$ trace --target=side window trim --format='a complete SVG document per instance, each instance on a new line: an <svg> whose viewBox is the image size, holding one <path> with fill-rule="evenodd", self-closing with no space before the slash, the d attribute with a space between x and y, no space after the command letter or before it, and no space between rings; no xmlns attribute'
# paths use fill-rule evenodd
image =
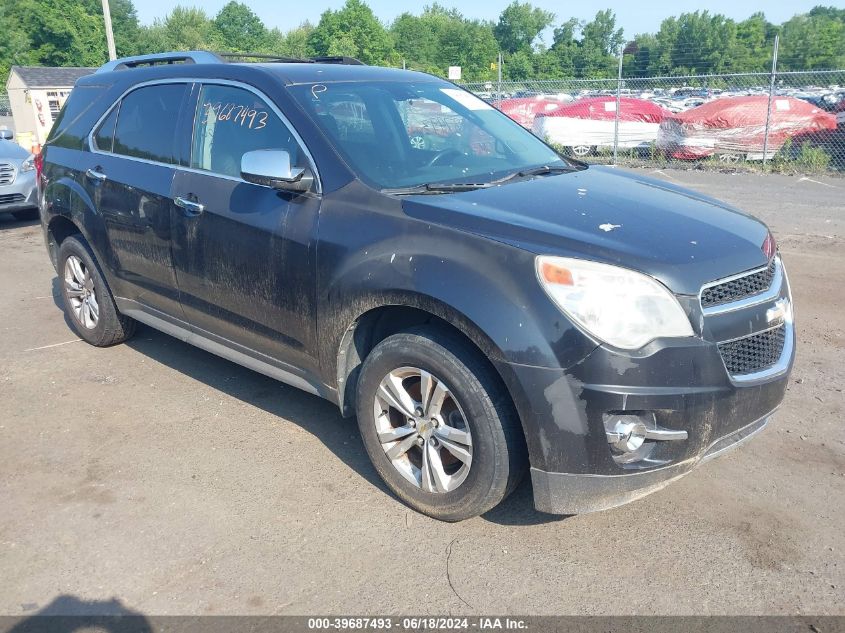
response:
<svg viewBox="0 0 845 633"><path fill-rule="evenodd" d="M144 163L169 167L180 167L179 163L169 163L122 154L114 153L114 137L116 133L120 115L120 109L125 98L131 93L142 88L158 85L183 84L184 90L182 101L183 105L190 95L190 89L196 80L181 78L173 78L147 81L132 85L122 93L115 101L96 121L87 136L88 149L93 153L120 157L126 159ZM105 121L116 108L117 110L114 128L112 132L112 150L108 151L98 147L95 138L97 132ZM174 158L176 153L176 139L173 139L174 145ZM177 122L177 133L178 131L178 120Z"/></svg>
<svg viewBox="0 0 845 633"><path fill-rule="evenodd" d="M317 194L322 194L322 184L319 172L310 149L296 129L278 107L274 101L270 99L261 91L248 84L232 80L220 79L207 79L192 77L181 77L153 80L134 84L122 93L115 102L97 121L93 126L87 137L88 149L94 153L114 155L113 153L98 149L94 140L94 134L115 107L119 107L125 97L131 92L139 88L153 85L179 83L186 84L186 100L192 93L192 84L199 90L203 84L227 85L246 89L264 100L285 126L302 149L307 159L313 174ZM180 169L208 175L213 173L203 170L198 170L179 164L170 164L136 157L119 155L123 158L130 160ZM193 118L189 115L185 117L186 124L189 120L192 127L191 142L193 148L193 137L196 126L196 117L199 110L199 98L196 106ZM212 174L218 177L232 179L242 183L244 179L219 174ZM189 152L188 160L190 165L191 156Z"/></svg>

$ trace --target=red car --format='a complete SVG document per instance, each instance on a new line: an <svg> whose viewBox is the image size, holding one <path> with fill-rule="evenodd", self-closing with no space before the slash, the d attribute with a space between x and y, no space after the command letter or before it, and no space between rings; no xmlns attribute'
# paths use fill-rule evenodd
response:
<svg viewBox="0 0 845 633"><path fill-rule="evenodd" d="M693 160L716 155L728 162L734 162L742 158L753 160L763 158L769 96L748 96L718 99L689 110L666 117L660 126L656 145L671 158ZM766 147L767 158L773 157L780 149L788 138L836 128L836 117L805 101L794 98L777 96L772 99L769 120L768 143Z"/></svg>
<svg viewBox="0 0 845 633"><path fill-rule="evenodd" d="M509 117L527 129L531 129L535 118L539 114L544 114L555 110L566 104L561 101L535 97L529 97L527 98L520 98L506 99L498 103L497 107Z"/></svg>
<svg viewBox="0 0 845 633"><path fill-rule="evenodd" d="M534 133L552 143L565 147L571 153L577 156L586 156L596 149L613 147L615 140L618 147L628 149L648 147L657 137L659 124L671 113L652 101L622 96L618 101L619 111L617 116L617 98L613 95L581 99L547 112L540 113L534 118L533 129Z"/></svg>

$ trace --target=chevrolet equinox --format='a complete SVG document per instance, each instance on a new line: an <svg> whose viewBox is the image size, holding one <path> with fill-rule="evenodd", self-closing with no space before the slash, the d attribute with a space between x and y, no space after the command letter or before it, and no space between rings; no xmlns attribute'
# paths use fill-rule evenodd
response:
<svg viewBox="0 0 845 633"><path fill-rule="evenodd" d="M126 341L139 322L337 404L344 416L355 416L372 465L394 493L409 506L438 519L456 521L484 513L501 502L530 468L535 507L542 512L573 514L610 508L653 492L761 430L783 398L795 348L790 289L775 241L764 223L722 202L662 181L569 159L469 92L428 74L367 66L348 58L244 60L200 51L117 59L78 82L35 163L42 225L69 319L81 338L98 347Z"/></svg>

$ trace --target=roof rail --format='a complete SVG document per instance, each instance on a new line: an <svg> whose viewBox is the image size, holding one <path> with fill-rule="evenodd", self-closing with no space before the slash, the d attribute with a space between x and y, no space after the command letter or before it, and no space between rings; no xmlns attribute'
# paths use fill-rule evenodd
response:
<svg viewBox="0 0 845 633"><path fill-rule="evenodd" d="M141 66L148 66L168 64L204 64L209 63L216 64L226 62L219 55L206 51L187 51L185 52L171 52L125 57L110 61L100 67L96 72L98 73L135 68Z"/></svg>
<svg viewBox="0 0 845 633"><path fill-rule="evenodd" d="M186 52L168 52L119 58L102 65L95 73L99 73L158 65L181 64L216 64L249 60L250 59L274 63L312 63L354 65L365 65L361 61L355 58L344 56L323 56L304 59L254 53L217 53L206 51L188 51Z"/></svg>
<svg viewBox="0 0 845 633"><path fill-rule="evenodd" d="M236 63L240 61L251 60L282 63L313 63L311 59L298 58L265 54L253 53L220 52L222 53L215 53L226 62Z"/></svg>
<svg viewBox="0 0 845 633"><path fill-rule="evenodd" d="M363 65L365 64L356 58L345 56L319 56L307 58L297 58L264 54L256 53L227 53L215 53L220 57L227 61L249 60L252 59L260 61L283 63L314 63L333 64L356 65Z"/></svg>
<svg viewBox="0 0 845 633"><path fill-rule="evenodd" d="M319 56L310 58L315 63L333 64L354 65L365 65L364 63L356 58L345 56Z"/></svg>

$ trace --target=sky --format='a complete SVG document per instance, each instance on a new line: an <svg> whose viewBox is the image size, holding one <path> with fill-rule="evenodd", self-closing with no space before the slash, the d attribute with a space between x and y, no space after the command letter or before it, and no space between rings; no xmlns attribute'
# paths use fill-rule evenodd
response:
<svg viewBox="0 0 845 633"><path fill-rule="evenodd" d="M645 0L591 0L569 3L552 0L531 0L533 4L557 14L556 24L573 17L583 20L592 19L597 11L608 8L615 12L619 26L623 27L627 38L643 32L656 32L663 18L706 8L712 13L720 13L736 20L741 20L762 9L770 22L780 23L819 4L844 7L843 0L711 0L675 0L659 2ZM341 8L345 0L312 0L305 2L270 0L240 0L251 8L268 27L277 27L286 32L306 20L316 24L323 10ZM188 6L200 6L212 16L229 0L146 0L135 3L140 21L149 25L155 18L163 17L177 4ZM457 7L466 17L495 20L511 0L440 0L440 4L449 7ZM418 3L400 2L393 0L366 0L382 23L389 23L398 15L406 11L418 14L424 5L431 4L432 0L422 0Z"/></svg>

